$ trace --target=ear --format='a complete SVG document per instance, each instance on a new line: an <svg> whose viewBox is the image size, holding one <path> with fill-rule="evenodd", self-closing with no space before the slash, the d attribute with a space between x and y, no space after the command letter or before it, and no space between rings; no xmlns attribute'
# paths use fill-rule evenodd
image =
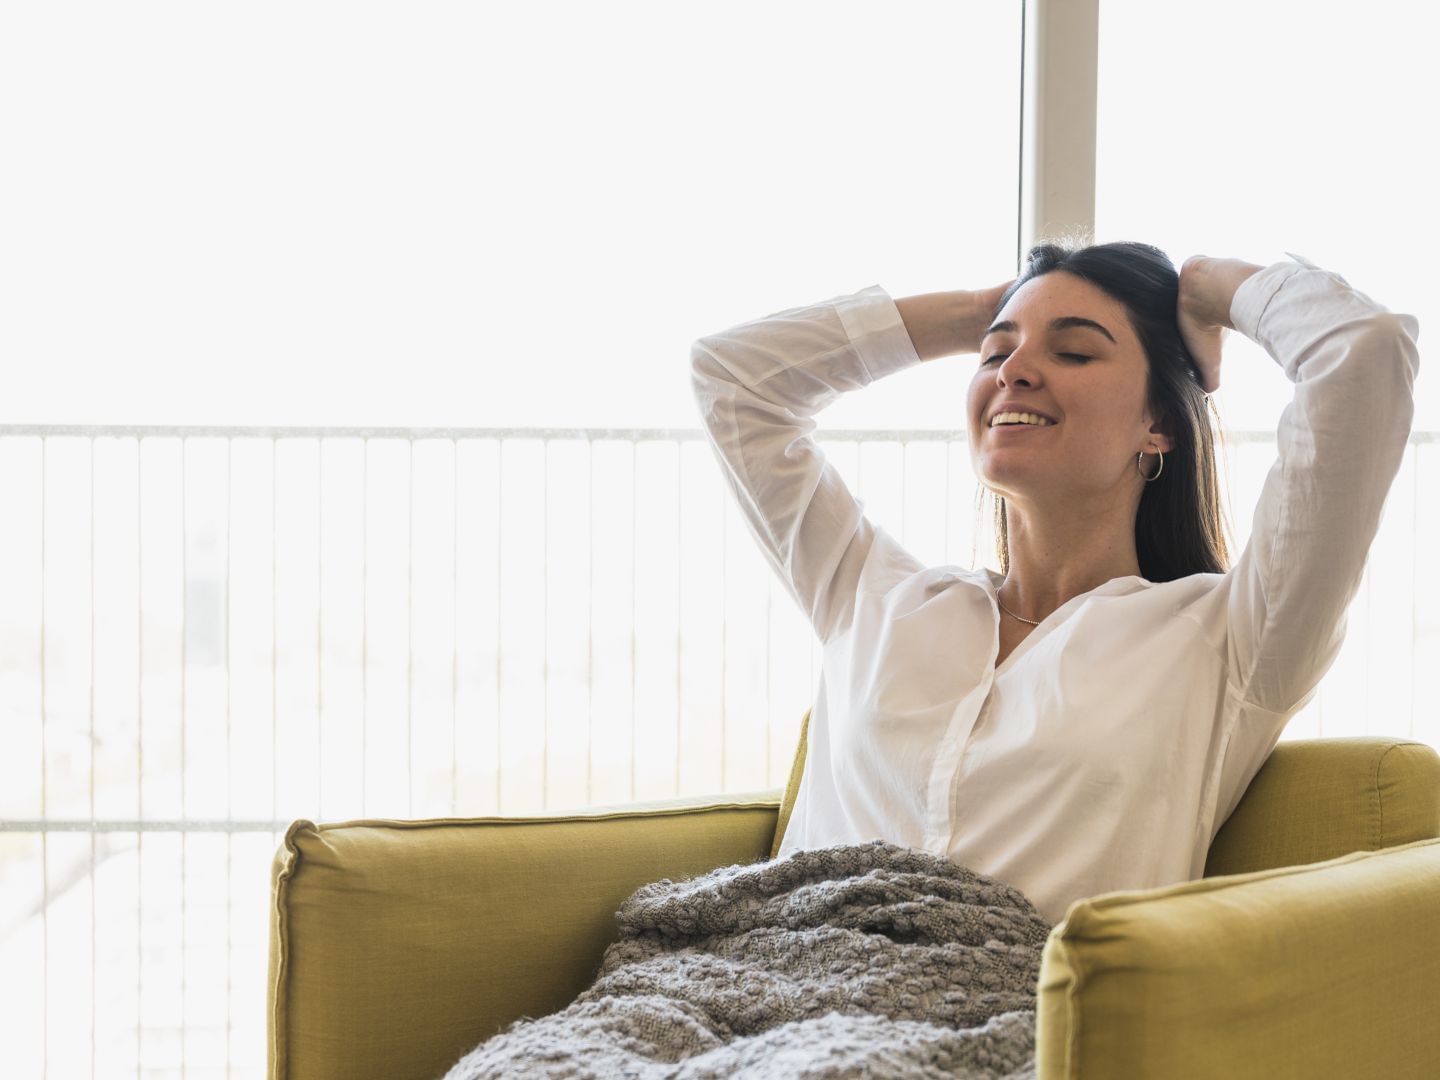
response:
<svg viewBox="0 0 1440 1080"><path fill-rule="evenodd" d="M1168 453L1174 448L1174 440L1165 430L1168 426L1167 422L1162 420L1152 423L1149 429L1150 436L1144 449L1151 450L1151 444L1164 453Z"/></svg>

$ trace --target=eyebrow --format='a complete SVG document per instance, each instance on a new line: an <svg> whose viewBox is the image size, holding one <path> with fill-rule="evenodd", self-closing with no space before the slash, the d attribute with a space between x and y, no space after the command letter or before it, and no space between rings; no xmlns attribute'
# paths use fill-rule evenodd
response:
<svg viewBox="0 0 1440 1080"><path fill-rule="evenodd" d="M1066 316L1053 319L1049 325L1050 329L1055 330L1071 328L1089 328L1099 331L1113 343L1117 342L1105 327L1091 319L1075 316ZM989 327L982 336L982 340L992 334L1000 332L1013 332L1017 328L1014 322L1006 320L998 322Z"/></svg>

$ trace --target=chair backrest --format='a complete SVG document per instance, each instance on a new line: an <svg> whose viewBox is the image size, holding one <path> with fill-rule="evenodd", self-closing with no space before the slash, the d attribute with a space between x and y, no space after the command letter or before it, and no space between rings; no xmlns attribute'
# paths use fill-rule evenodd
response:
<svg viewBox="0 0 1440 1080"><path fill-rule="evenodd" d="M1440 836L1440 754L1429 744L1392 735L1281 741L1276 745L1211 843L1204 875L1210 877L1325 861L1357 851L1373 851Z"/></svg>
<svg viewBox="0 0 1440 1080"><path fill-rule="evenodd" d="M777 855L797 797L808 751L808 728L812 711L807 709L800 728L797 748L779 812L776 830L770 853L772 860Z"/></svg>
<svg viewBox="0 0 1440 1080"><path fill-rule="evenodd" d="M1430 744L1391 735L1282 741L1278 743L1212 841L1204 876L1211 877L1329 860L1359 850L1374 850L1440 837L1440 755ZM777 856L797 796L806 760L811 712L807 710L801 725L797 749L779 812L770 858Z"/></svg>

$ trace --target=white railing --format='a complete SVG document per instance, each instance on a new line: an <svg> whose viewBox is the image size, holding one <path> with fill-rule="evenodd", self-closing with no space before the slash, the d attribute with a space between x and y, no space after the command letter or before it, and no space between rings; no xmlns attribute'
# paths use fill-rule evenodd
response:
<svg viewBox="0 0 1440 1080"><path fill-rule="evenodd" d="M262 1075L270 860L290 820L516 814L689 795L780 788L817 681L819 654L811 632L747 533L700 430L79 427L0 426L0 965L11 1003L0 1022L10 1076L183 1075L190 1069ZM1440 548L1440 524L1427 501L1437 433L1416 431L1387 506L1341 657L1286 737L1383 732L1437 743L1435 710L1422 710L1440 666L1437 571L1419 555ZM815 436L871 516L927 563L990 563L964 431L817 431ZM1275 450L1274 432L1229 432L1223 469L1237 555Z"/></svg>

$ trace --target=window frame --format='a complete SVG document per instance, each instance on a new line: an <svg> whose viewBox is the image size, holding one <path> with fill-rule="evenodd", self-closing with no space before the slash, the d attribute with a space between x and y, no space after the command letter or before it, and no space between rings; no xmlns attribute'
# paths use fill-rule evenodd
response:
<svg viewBox="0 0 1440 1080"><path fill-rule="evenodd" d="M1022 40L1019 219L1016 259L1017 273L1022 268L1026 250L1043 239L1061 233L1082 235L1087 243L1094 243L1096 169L1099 0L1022 0Z"/></svg>

